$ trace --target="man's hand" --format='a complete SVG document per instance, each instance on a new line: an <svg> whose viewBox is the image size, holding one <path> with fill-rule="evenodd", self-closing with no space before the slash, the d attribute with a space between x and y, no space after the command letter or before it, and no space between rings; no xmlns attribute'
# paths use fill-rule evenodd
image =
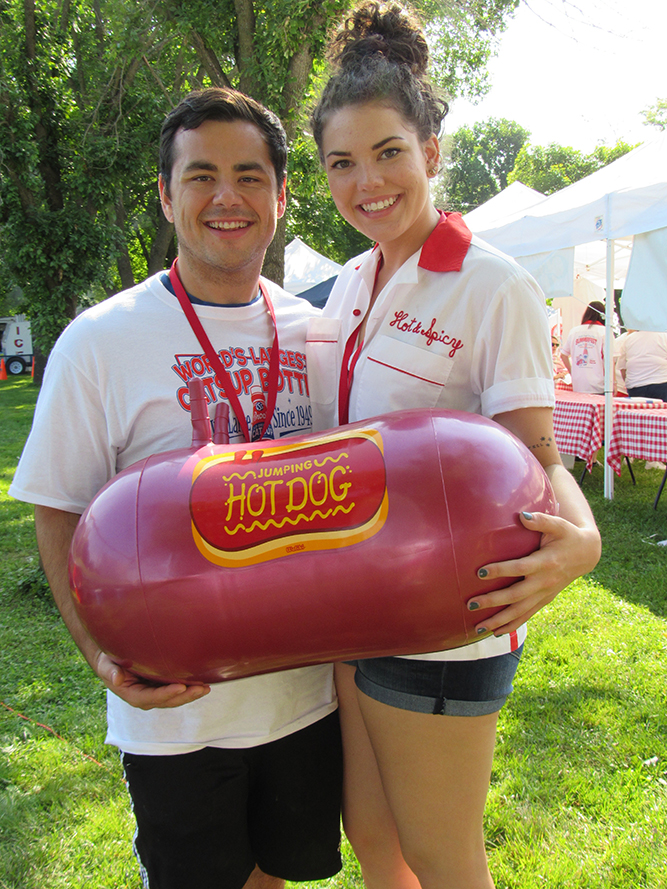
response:
<svg viewBox="0 0 667 889"><path fill-rule="evenodd" d="M210 692L210 685L187 685L183 683L176 683L165 685L154 684L137 676L114 662L104 652L100 652L93 669L107 688L131 706L146 710L157 708L174 708L198 700Z"/></svg>
<svg viewBox="0 0 667 889"><path fill-rule="evenodd" d="M153 684L134 675L117 664L102 652L81 621L74 607L69 585L68 570L68 555L72 537L80 515L42 506L35 506L35 523L40 557L53 595L68 630L90 666L106 687L132 706L146 710L158 707L166 708L184 705L202 697L210 692L210 686L177 683L168 685Z"/></svg>

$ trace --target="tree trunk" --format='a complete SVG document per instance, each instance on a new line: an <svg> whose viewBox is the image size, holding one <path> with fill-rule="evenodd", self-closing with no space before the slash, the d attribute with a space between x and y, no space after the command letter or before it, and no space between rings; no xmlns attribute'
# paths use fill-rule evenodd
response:
<svg viewBox="0 0 667 889"><path fill-rule="evenodd" d="M116 262L123 290L130 288L136 283L133 272L125 235L126 217L122 193L118 197L116 208L116 223L123 233L123 240L121 250L117 258Z"/></svg>
<svg viewBox="0 0 667 889"><path fill-rule="evenodd" d="M33 384L38 387L41 387L42 382L47 360L47 356L42 353L36 345L34 348L34 369Z"/></svg>
<svg viewBox="0 0 667 889"><path fill-rule="evenodd" d="M237 61L240 77L239 87L241 91L256 98L260 98L254 73L255 51L254 46L255 18L252 0L233 0L237 19L238 37L238 46Z"/></svg>
<svg viewBox="0 0 667 889"><path fill-rule="evenodd" d="M174 234L174 227L160 211L158 227L155 233L151 246L148 264L148 272L149 276L162 270L167 266L170 247L173 242Z"/></svg>
<svg viewBox="0 0 667 889"><path fill-rule="evenodd" d="M275 235L266 253L262 269L262 274L270 280L281 286L283 285L284 275L284 256L286 236L286 221L284 216L278 220Z"/></svg>

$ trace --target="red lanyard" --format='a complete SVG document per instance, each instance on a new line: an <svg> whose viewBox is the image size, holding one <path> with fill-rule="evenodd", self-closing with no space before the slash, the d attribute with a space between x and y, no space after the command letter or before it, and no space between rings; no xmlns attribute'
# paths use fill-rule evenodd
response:
<svg viewBox="0 0 667 889"><path fill-rule="evenodd" d="M364 318L350 336L345 347L339 381L338 404L338 420L340 425L349 424L349 402L355 368L364 345L363 338L354 352L357 337L362 326ZM380 270L383 265L383 257L380 255L375 272L373 290L375 288ZM370 307L366 313L370 315ZM371 307L374 302L371 298Z"/></svg>
<svg viewBox="0 0 667 889"><path fill-rule="evenodd" d="M177 267L178 260L175 259L169 272L169 277L176 296L192 329L217 376L220 385L235 414L244 436L246 443L251 441L247 420L230 376L213 347L180 280ZM272 418L276 406L279 372L279 347L277 326L274 309L268 294L260 282L260 289L274 326L274 338L270 356L269 367L267 409L260 439L263 438Z"/></svg>
<svg viewBox="0 0 667 889"><path fill-rule="evenodd" d="M347 341L344 352L339 382L338 404L339 424L344 425L349 423L349 405L350 395L355 367L363 347L363 339L355 351L354 349L357 337L364 320L362 320Z"/></svg>

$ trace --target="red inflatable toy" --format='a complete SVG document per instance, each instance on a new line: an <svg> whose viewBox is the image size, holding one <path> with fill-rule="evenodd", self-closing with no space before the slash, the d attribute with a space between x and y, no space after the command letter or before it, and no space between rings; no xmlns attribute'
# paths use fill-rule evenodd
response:
<svg viewBox="0 0 667 889"><path fill-rule="evenodd" d="M457 647L477 639L473 626L491 612L468 612L466 602L475 595L506 585L512 581L481 582L475 572L485 563L527 555L539 545L540 535L521 526L519 511L557 512L555 497L543 468L521 442L497 424L474 414L409 409L315 435L242 445L213 444L203 390L192 391L193 447L152 456L121 472L95 496L76 529L70 555L70 581L78 613L91 635L105 652L140 676L159 681L212 682L332 660L424 652Z"/></svg>

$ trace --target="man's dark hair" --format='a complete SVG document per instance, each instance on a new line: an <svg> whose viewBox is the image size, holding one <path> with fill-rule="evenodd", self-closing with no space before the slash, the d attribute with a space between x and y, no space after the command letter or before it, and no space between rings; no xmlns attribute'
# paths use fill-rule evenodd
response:
<svg viewBox="0 0 667 889"><path fill-rule="evenodd" d="M236 90L223 88L209 88L190 93L169 114L163 123L160 139L159 164L166 191L169 195L171 175L174 161L174 140L178 129L195 129L208 120L231 122L239 120L250 122L258 127L267 145L279 190L285 178L287 162L287 144L285 131L277 116L254 99Z"/></svg>

